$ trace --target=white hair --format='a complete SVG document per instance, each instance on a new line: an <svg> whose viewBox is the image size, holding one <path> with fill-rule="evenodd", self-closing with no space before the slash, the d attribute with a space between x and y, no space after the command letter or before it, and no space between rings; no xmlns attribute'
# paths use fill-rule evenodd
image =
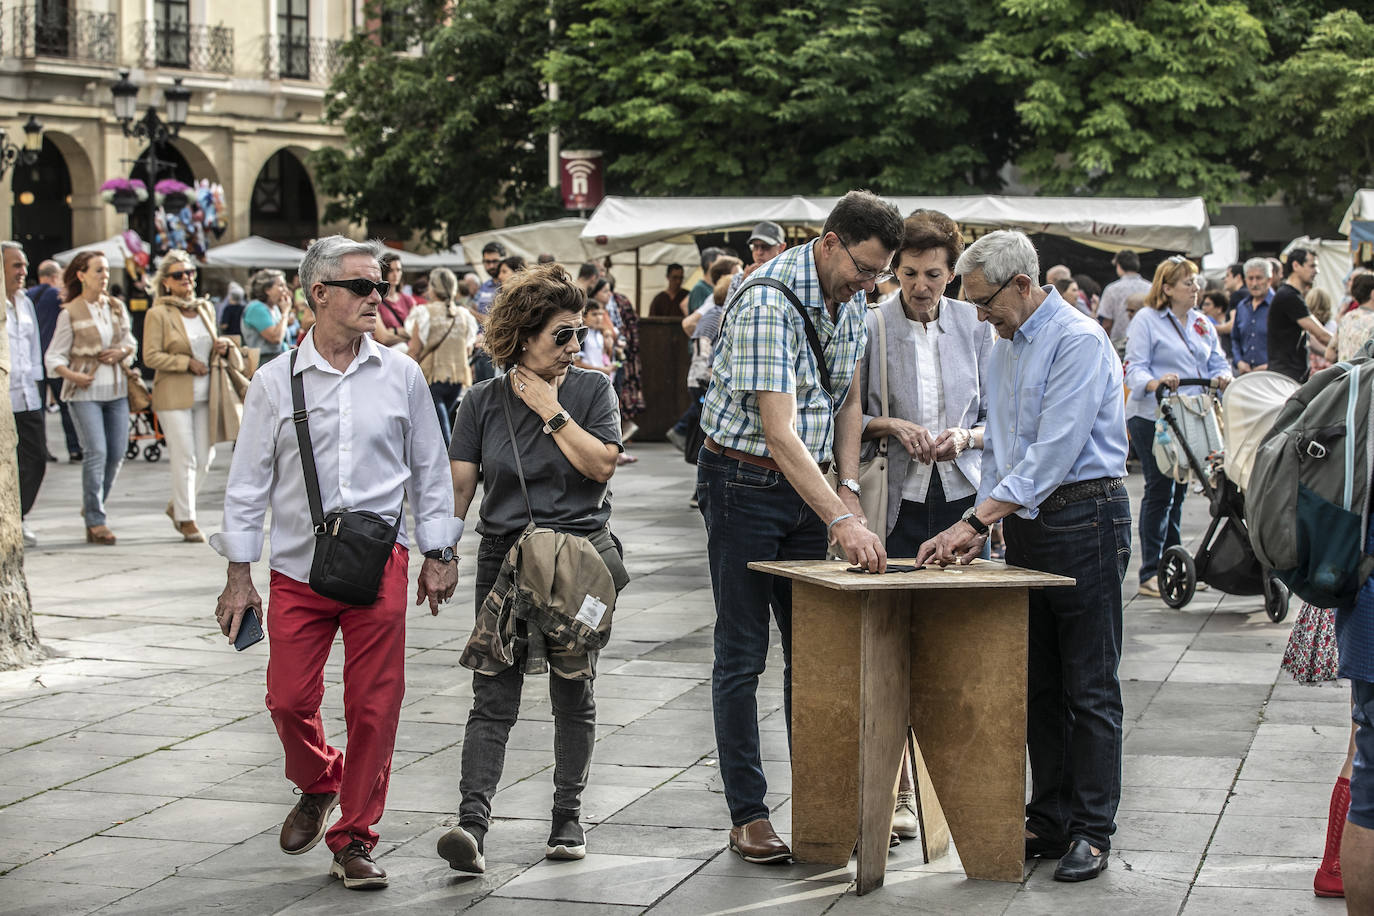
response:
<svg viewBox="0 0 1374 916"><path fill-rule="evenodd" d="M1252 270L1260 271L1266 279L1273 275L1272 265L1268 259L1261 257L1252 257L1245 262L1243 269L1244 273L1248 273Z"/></svg>
<svg viewBox="0 0 1374 916"><path fill-rule="evenodd" d="M1037 252L1027 235L1015 230L996 230L978 239L963 252L955 265L955 274L962 277L977 269L982 271L984 282L995 285L1003 283L1020 274L1026 274L1034 283L1039 274L1039 264Z"/></svg>
<svg viewBox="0 0 1374 916"><path fill-rule="evenodd" d="M298 270L302 288L306 291L306 302L313 311L315 304L309 295L314 283L326 279L336 279L330 275L337 271L344 257L357 254L369 255L375 262L383 252L383 245L377 239L362 242L349 239L341 235L334 235L316 240L305 253Z"/></svg>

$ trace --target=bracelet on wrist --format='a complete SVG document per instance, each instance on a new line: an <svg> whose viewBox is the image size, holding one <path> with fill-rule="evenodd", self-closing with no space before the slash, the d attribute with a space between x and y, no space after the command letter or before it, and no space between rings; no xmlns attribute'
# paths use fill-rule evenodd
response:
<svg viewBox="0 0 1374 916"><path fill-rule="evenodd" d="M827 537L832 532L833 527L839 523L856 517L854 513L844 513L831 520L827 525Z"/></svg>

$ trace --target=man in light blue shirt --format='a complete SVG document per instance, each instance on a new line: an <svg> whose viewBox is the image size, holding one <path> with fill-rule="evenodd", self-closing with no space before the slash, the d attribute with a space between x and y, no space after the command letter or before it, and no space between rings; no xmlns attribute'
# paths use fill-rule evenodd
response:
<svg viewBox="0 0 1374 916"><path fill-rule="evenodd" d="M995 231L971 245L955 265L967 299L1000 334L988 368L989 398L979 502L962 520L922 546L916 562L967 563L979 554L990 524L1003 519L1009 564L1075 578L1074 587L1032 590L1029 606L1028 704L1027 741L1034 789L1026 810L1026 855L1060 858L1054 879L1073 882L1094 878L1106 867L1120 797L1123 712L1117 669L1122 645L1122 584L1130 554L1130 505L1123 483L1127 450L1122 365L1104 330L1049 287L1037 288L1038 257L1028 237L1017 231Z"/></svg>

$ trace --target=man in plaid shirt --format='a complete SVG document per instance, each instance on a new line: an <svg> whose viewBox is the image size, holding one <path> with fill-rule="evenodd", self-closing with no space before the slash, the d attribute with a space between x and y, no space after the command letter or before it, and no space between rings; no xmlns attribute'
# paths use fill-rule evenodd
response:
<svg viewBox="0 0 1374 916"><path fill-rule="evenodd" d="M784 656L784 700L790 728L791 591L789 582L747 569L751 561L824 558L828 542L835 542L849 560L876 572L886 568L886 555L880 538L867 529L860 508L857 482L862 418L856 370L865 345L864 298L883 277L904 233L897 209L867 191L851 191L834 206L820 238L782 253L757 269L736 299L728 301L702 412L702 426L708 437L698 458L697 496L708 534L708 550L717 614L714 637L713 707L720 768L733 825L729 846L750 863L787 862L792 853L769 824L757 723L756 689L768 655L770 607L781 634ZM779 289L753 284L765 277L781 282L798 298L795 304ZM841 484L837 494L823 476L834 462ZM818 363L807 333L808 318L825 364Z"/></svg>

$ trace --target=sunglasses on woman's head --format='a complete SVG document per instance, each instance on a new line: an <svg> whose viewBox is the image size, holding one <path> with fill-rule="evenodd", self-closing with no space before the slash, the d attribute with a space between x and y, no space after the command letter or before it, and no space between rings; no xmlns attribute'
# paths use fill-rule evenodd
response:
<svg viewBox="0 0 1374 916"><path fill-rule="evenodd" d="M360 298L368 296L375 289L383 299L387 296L392 285L386 281L375 282L364 278L352 278L344 280L338 280L320 281L323 285L344 288Z"/></svg>
<svg viewBox="0 0 1374 916"><path fill-rule="evenodd" d="M590 329L585 326L573 327L569 326L560 328L554 332L554 340L557 346L566 346L575 334L579 345L584 344Z"/></svg>
<svg viewBox="0 0 1374 916"><path fill-rule="evenodd" d="M187 269L185 270L170 272L167 274L168 278L179 281L189 278L194 278L198 272L193 269Z"/></svg>

